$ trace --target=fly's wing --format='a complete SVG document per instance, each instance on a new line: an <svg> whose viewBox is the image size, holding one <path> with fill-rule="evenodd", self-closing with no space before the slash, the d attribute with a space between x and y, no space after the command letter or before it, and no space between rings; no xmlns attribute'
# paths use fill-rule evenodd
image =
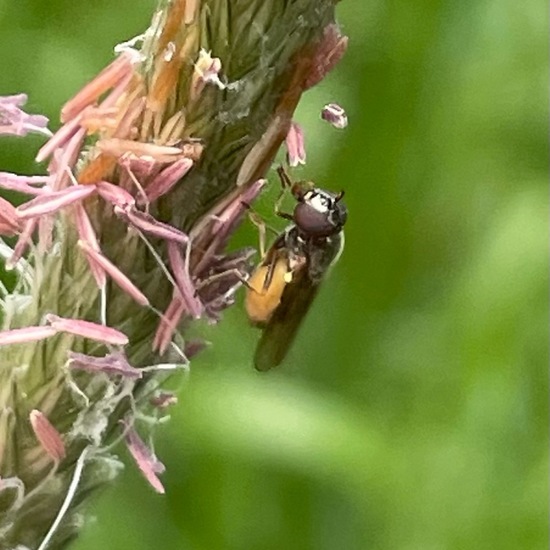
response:
<svg viewBox="0 0 550 550"><path fill-rule="evenodd" d="M281 297L281 302L264 328L255 352L254 361L257 370L266 371L280 364L284 359L294 340L300 325L308 311L318 291L321 282L332 264L339 258L343 245L343 233L325 242L322 247L317 245L308 250L308 263L295 272L292 281L287 284Z"/></svg>
<svg viewBox="0 0 550 550"><path fill-rule="evenodd" d="M294 278L285 288L279 305L263 330L255 352L254 363L257 370L266 371L280 364L286 355L296 335L300 325L311 305L319 288L319 284L315 284L310 280L306 266L294 274Z"/></svg>

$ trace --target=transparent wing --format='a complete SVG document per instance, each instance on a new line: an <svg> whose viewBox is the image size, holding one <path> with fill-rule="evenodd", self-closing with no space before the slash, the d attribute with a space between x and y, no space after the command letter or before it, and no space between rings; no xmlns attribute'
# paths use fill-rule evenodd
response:
<svg viewBox="0 0 550 550"><path fill-rule="evenodd" d="M307 259L307 264L294 272L292 281L287 284L281 297L281 301L264 328L255 352L254 361L255 367L261 371L266 371L280 364L285 357L295 338L299 328L313 301L318 291L320 284L341 253L344 243L343 232L326 239L321 243L312 241L305 245L299 243L298 236L295 230L287 234L285 244L293 250L298 248ZM291 239L296 239L296 243L292 243Z"/></svg>
<svg viewBox="0 0 550 550"><path fill-rule="evenodd" d="M283 293L280 304L263 330L255 352L254 361L257 370L266 371L280 364L285 357L294 340L299 328L317 293L320 284L314 284L308 276L307 269L303 269L296 273L292 282L288 284Z"/></svg>

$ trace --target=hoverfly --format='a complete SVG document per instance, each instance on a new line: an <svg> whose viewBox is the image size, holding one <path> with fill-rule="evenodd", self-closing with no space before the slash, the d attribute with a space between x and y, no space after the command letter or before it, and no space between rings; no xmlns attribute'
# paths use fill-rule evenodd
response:
<svg viewBox="0 0 550 550"><path fill-rule="evenodd" d="M343 227L347 218L347 209L342 201L343 191L337 194L315 187L312 182L292 182L282 167L278 167L278 173L284 188L289 188L297 202L292 214L282 213L275 207L278 215L292 222L275 240L248 281L245 305L250 322L263 329L254 357L255 367L261 371L266 371L280 364L286 355L308 310L312 303L321 282L330 268L338 259L343 249L344 241Z"/></svg>

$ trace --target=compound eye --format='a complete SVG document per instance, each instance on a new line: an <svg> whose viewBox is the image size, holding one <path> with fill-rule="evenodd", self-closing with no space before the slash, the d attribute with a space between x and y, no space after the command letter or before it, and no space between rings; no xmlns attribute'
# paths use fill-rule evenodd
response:
<svg viewBox="0 0 550 550"><path fill-rule="evenodd" d="M331 235L337 230L328 215L329 211L321 212L313 207L309 204L304 202L297 205L294 211L294 220L299 229L307 236L312 237L322 237Z"/></svg>

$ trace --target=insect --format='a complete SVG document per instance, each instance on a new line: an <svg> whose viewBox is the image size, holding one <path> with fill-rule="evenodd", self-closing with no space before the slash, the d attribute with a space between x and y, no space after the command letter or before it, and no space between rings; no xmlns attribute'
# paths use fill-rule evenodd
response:
<svg viewBox="0 0 550 550"><path fill-rule="evenodd" d="M344 241L343 227L347 219L347 209L342 201L343 191L337 194L315 187L312 182L292 182L283 168L279 166L278 173L284 188L289 188L297 202L292 214L280 212L278 203L275 210L278 215L292 222L275 240L248 281L245 303L246 311L251 322L263 330L254 357L255 367L261 371L266 371L280 364L286 355L308 310L316 295L320 284L330 268L338 259L343 249Z"/></svg>

